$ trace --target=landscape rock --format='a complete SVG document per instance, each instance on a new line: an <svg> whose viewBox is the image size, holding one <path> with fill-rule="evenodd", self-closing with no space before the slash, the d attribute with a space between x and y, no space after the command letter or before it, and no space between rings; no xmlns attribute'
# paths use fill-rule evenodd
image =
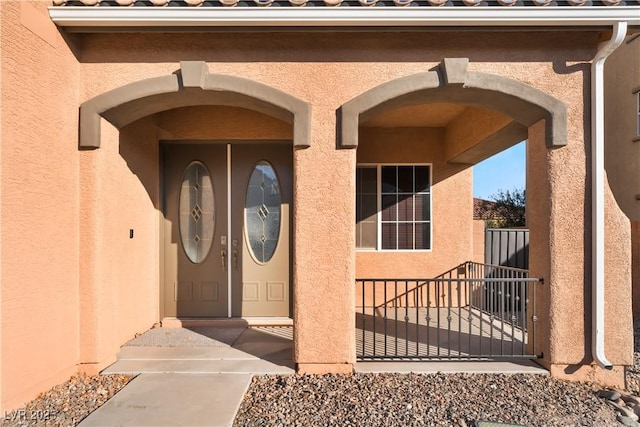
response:
<svg viewBox="0 0 640 427"><path fill-rule="evenodd" d="M620 426L612 409L598 396L594 385L563 381L543 375L517 374L383 374L260 376L254 377L234 422L234 427L284 425L309 426L345 425L368 426L460 426L462 420L469 426L480 420L490 420L494 425L553 426Z"/></svg>
<svg viewBox="0 0 640 427"><path fill-rule="evenodd" d="M102 405L128 383L133 377L125 375L91 375L73 375L67 382L54 387L17 410L5 412L0 420L1 427L53 426L75 426L88 415Z"/></svg>
<svg viewBox="0 0 640 427"><path fill-rule="evenodd" d="M617 415L617 420L624 425L628 427L636 427L640 426L640 424L636 421L630 418L620 414Z"/></svg>
<svg viewBox="0 0 640 427"><path fill-rule="evenodd" d="M597 396L614 402L621 398L621 393L618 392L614 390L607 389L603 389L598 391Z"/></svg>

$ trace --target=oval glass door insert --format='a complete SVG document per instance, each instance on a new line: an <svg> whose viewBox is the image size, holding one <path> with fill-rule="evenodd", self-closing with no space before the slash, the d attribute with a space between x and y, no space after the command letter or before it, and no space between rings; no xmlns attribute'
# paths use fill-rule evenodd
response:
<svg viewBox="0 0 640 427"><path fill-rule="evenodd" d="M255 260L260 263L266 263L273 257L279 240L281 217L281 196L278 179L272 166L267 161L260 161L255 165L248 184L245 206L245 224L246 236L249 243L250 251Z"/></svg>
<svg viewBox="0 0 640 427"><path fill-rule="evenodd" d="M188 259L192 262L197 264L202 262L207 256L212 245L215 223L214 191L210 174L205 165L198 161L193 161L187 167L183 175L179 199L179 228L183 248Z"/></svg>

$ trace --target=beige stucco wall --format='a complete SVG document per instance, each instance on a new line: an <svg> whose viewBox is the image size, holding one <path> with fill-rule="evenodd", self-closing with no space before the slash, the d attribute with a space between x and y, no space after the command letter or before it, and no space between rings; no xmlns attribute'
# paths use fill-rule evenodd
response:
<svg viewBox="0 0 640 427"><path fill-rule="evenodd" d="M605 164L608 179L616 201L625 214L636 224L640 221L640 138L638 126L638 94L640 88L640 38L637 34L628 37L622 44L605 62ZM632 279L633 313L636 318L640 318L640 247L637 243L640 238L640 229L636 225L632 230L633 275Z"/></svg>
<svg viewBox="0 0 640 427"><path fill-rule="evenodd" d="M638 94L640 87L640 36L636 35L628 36L626 41L608 58L605 65L605 166L610 186L619 205L629 218L635 221L640 220L640 201L636 197L640 192L640 138L638 126Z"/></svg>
<svg viewBox="0 0 640 427"><path fill-rule="evenodd" d="M311 147L294 150L294 217L293 272L296 336L295 359L301 372L350 372L355 361L354 320L354 279L362 267L373 272L376 254L355 254L355 165L366 160L366 150L394 141L384 161L416 160L400 147L401 136L414 141L438 140L430 129L361 130L363 145L357 149L336 149L336 111L343 103L384 82L432 69L445 57L469 57L469 69L516 79L552 95L568 105L569 145L553 151L546 150L543 123L530 127L528 186L532 271L546 280L539 301L538 346L555 375L572 375L571 366L590 363L588 309L588 233L587 142L588 94L584 90L597 38L595 33L477 33L406 32L381 35L377 32L322 33L322 44L317 33L269 33L269 43L258 42L256 33L161 34L99 34L68 37L82 39L75 58L58 33L36 35L20 23L18 3L2 3L2 147L1 168L2 286L2 405L9 408L62 379L82 363L85 370L95 370L112 360L119 345L159 319L158 138L197 138L190 125L203 127L213 114L221 133L233 115L228 112L183 111L184 118L164 113L118 130L103 120L101 149L77 152L77 105L123 84L176 72L180 60L206 60L211 72L247 78L276 88L311 104ZM434 224L438 225L449 208L442 206L443 198L460 209L455 221L468 235L450 244L442 244L448 229L435 229L434 247L423 267L418 253L409 262L416 271L434 275L472 257L470 170L445 165L443 145L421 143L414 147L426 161L434 163ZM629 271L628 224L607 198L607 235L607 304L615 313L629 311L625 276ZM619 366L630 362L630 321L623 315L606 317L607 337L607 354L618 370L602 381L620 382ZM292 136L290 125L261 122L250 128L253 136L270 130L284 138ZM444 197L447 192L461 189L469 198ZM387 273L403 273L396 259ZM235 136L231 126L223 138Z"/></svg>
<svg viewBox="0 0 640 427"><path fill-rule="evenodd" d="M159 268L157 244L158 171L157 166L158 151L154 132L138 123L131 125L119 132L108 123L103 122L103 144L100 150L80 152L81 189L81 214L80 231L81 253L80 319L81 331L81 369L95 373L113 360L119 346L158 320L158 286ZM134 237L130 238L130 229L134 229Z"/></svg>
<svg viewBox="0 0 640 427"><path fill-rule="evenodd" d="M471 260L478 263L485 263L485 220L473 220L473 255Z"/></svg>
<svg viewBox="0 0 640 427"><path fill-rule="evenodd" d="M360 131L357 158L357 164L375 164L379 163L398 164L402 163L409 164L427 163L432 165L432 185L431 189L432 205L432 249L428 251L382 251L360 250L356 251L356 278L425 278L436 277L464 262L471 260L473 256L473 225L472 167L447 164L445 160L445 128L374 128L362 127Z"/></svg>
<svg viewBox="0 0 640 427"><path fill-rule="evenodd" d="M353 206L353 172L356 162L355 150L335 150L335 111L340 105L376 85L404 76L431 69L445 57L470 57L470 70L496 74L521 81L558 98L569 106L569 146L548 152L542 139L538 143L541 149L533 162L544 163L548 174L531 183L549 191L539 193L537 201L542 207L541 244L551 243L541 248L552 256L541 256L539 270L549 287L550 309L546 328L539 328L543 342L547 343L546 360L550 363L576 364L589 360L590 354L584 339L575 337L577 331L589 333L585 318L585 232L581 230L588 216L585 197L586 149L584 87L589 68L587 63L594 55L597 35L585 33L526 35L475 34L472 39L464 35L429 33L406 33L386 36L383 41L376 33L349 33L347 44L343 33L323 34L322 48L316 47L316 35L271 33L269 45L255 45L255 34L230 34L214 33L205 38L194 35L95 35L84 38L81 58L85 99L130 82L175 72L179 60L194 59L207 61L211 72L239 76L265 83L310 103L312 107L312 147L295 151L294 299L301 309L294 313L297 330L296 360L304 372L351 364L354 356L352 337L353 281L355 276ZM628 344L615 344L612 360L621 363L628 361ZM567 201L550 203L550 199ZM191 46L186 54L184 46Z"/></svg>
<svg viewBox="0 0 640 427"><path fill-rule="evenodd" d="M78 314L78 200L77 102L79 67L74 55L47 16L45 3L19 2L4 2L0 3L1 82L0 93L2 111L0 121L2 154L0 161L2 200L0 207L1 253L1 334L0 410L10 409L34 397L39 392L65 380L75 371L78 360L79 319Z"/></svg>

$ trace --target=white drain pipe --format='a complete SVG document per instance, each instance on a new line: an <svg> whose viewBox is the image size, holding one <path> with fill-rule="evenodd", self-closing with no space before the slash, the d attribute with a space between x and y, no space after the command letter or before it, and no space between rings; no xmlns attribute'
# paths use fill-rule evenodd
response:
<svg viewBox="0 0 640 427"><path fill-rule="evenodd" d="M612 365L605 356L604 330L605 310L605 265L604 188L604 64L608 56L616 50L622 43L627 33L627 22L621 21L614 24L612 38L600 47L592 62L591 71L591 129L592 133L591 144L592 166L592 292L592 355L596 363L603 368L611 370Z"/></svg>

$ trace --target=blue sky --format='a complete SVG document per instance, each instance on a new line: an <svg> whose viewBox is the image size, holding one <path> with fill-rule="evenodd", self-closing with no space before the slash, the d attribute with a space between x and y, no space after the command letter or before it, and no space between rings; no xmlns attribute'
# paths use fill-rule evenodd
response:
<svg viewBox="0 0 640 427"><path fill-rule="evenodd" d="M526 146L524 141L478 164L473 167L473 191L474 197L488 199L500 189L505 190L512 190L516 188L520 189L525 188L526 178Z"/></svg>

